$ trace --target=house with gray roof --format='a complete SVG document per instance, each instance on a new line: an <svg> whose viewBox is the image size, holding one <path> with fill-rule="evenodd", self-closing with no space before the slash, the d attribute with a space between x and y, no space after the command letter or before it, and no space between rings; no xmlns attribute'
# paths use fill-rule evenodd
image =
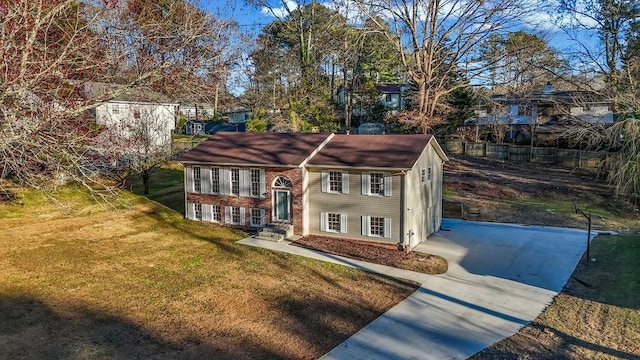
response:
<svg viewBox="0 0 640 360"><path fill-rule="evenodd" d="M289 236L319 235L397 244L403 248L412 248L440 228L442 209L442 166L448 159L434 137L426 134L406 135L346 135L324 134L258 133L217 133L179 158L184 167L185 201L185 217L193 220L223 224L244 229L257 229L262 234L280 239Z"/></svg>

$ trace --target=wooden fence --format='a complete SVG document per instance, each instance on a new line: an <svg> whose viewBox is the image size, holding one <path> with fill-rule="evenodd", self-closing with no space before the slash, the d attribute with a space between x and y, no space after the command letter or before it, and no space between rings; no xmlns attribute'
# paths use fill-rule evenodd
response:
<svg viewBox="0 0 640 360"><path fill-rule="evenodd" d="M573 168L580 168L594 170L603 170L609 162L619 154L616 153L609 153L605 151L599 151L595 152L570 149L562 149L550 147L536 147L505 144L499 144L480 142L466 142L459 139L438 139L447 153L507 160L524 162L528 162L546 164L556 164L564 167Z"/></svg>

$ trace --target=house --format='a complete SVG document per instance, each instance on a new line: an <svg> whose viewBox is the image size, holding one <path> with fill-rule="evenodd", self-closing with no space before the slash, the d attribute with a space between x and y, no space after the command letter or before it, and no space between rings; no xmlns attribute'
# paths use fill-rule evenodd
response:
<svg viewBox="0 0 640 360"><path fill-rule="evenodd" d="M379 104L389 111L393 113L404 110L406 107L406 94L410 87L405 84L391 84L379 83L374 85L377 92ZM355 93L349 88L342 85L338 87L336 94L338 107L344 107L349 100L350 97L353 97L353 116L362 116L368 114L369 109L361 108L361 98L363 94Z"/></svg>
<svg viewBox="0 0 640 360"><path fill-rule="evenodd" d="M285 225L287 234L303 236L311 234L398 244L404 248L411 248L439 229L442 218L442 165L448 159L434 137L426 134L408 135L355 135L276 133L218 133L178 158L184 166L186 219L218 223L246 229L259 229L271 224Z"/></svg>
<svg viewBox="0 0 640 360"><path fill-rule="evenodd" d="M536 134L545 133L561 132L563 127L579 123L601 124L608 125L613 124L614 118L611 102L592 93L574 90L568 91L553 91L551 84L547 84L543 92L521 96L493 95L489 100L475 109L476 116L466 121L465 125L477 125L481 126L502 124L507 126L511 129L507 134L507 141L519 139L521 133L530 133L530 128L534 125Z"/></svg>
<svg viewBox="0 0 640 360"><path fill-rule="evenodd" d="M409 86L405 84L376 84L375 86L376 90L380 93L380 103L392 112L403 111L406 106L406 93L409 89Z"/></svg>
<svg viewBox="0 0 640 360"><path fill-rule="evenodd" d="M244 123L248 121L252 118L253 114L251 109L240 106L238 106L229 111L225 114L229 123L234 124Z"/></svg>
<svg viewBox="0 0 640 360"><path fill-rule="evenodd" d="M206 103L183 103L179 105L178 112L183 117L188 120L200 120L209 119L213 118L216 113L214 105Z"/></svg>
<svg viewBox="0 0 640 360"><path fill-rule="evenodd" d="M136 133L143 132L152 145L158 147L166 147L171 145L171 133L175 128L177 110L178 104L161 94L153 91L142 89L129 89L122 85L93 82L83 83L82 93L85 98L92 99L99 99L99 104L92 110L96 123L110 129L115 130L124 137L131 137Z"/></svg>

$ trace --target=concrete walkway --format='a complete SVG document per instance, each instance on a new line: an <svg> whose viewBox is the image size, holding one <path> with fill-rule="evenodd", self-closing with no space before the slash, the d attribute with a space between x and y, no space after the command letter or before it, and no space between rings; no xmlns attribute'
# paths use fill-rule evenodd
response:
<svg viewBox="0 0 640 360"><path fill-rule="evenodd" d="M354 267L364 270L416 281L422 284L416 292L379 317L321 358L323 359L463 359L513 334L540 314L565 284L586 248L586 232L572 229L482 223L445 219L442 227L450 231L441 231L416 248L417 251L440 255L449 260L449 271L442 275L428 275L321 253L289 245L247 238L238 243L267 248Z"/></svg>

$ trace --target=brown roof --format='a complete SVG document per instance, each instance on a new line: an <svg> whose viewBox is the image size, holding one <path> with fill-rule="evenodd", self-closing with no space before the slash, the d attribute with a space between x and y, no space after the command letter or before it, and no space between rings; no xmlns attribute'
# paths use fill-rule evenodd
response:
<svg viewBox="0 0 640 360"><path fill-rule="evenodd" d="M413 134L411 135L335 135L308 163L309 165L322 166L353 167L389 168L411 169L433 136L426 134Z"/></svg>
<svg viewBox="0 0 640 360"><path fill-rule="evenodd" d="M259 164L276 166L281 165L298 166L319 146L328 138L329 134L258 133L228 132L220 132L213 135L203 142L178 158L178 162L189 163L238 164Z"/></svg>

